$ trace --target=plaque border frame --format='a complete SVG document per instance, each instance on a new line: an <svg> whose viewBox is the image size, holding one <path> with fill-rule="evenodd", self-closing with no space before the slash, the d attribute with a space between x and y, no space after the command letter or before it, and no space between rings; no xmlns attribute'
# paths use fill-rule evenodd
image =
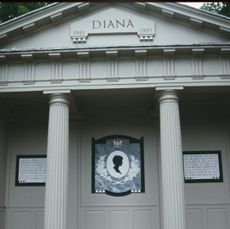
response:
<svg viewBox="0 0 230 229"><path fill-rule="evenodd" d="M222 158L221 151L219 150L209 150L211 151L205 150L207 151L183 151L183 173L184 171L184 155L193 154L217 154L218 156L219 171L220 175L219 179L190 179L190 180L185 178L185 174L184 177L184 182L187 183L213 183L222 182L224 181L223 177L223 173Z"/></svg>
<svg viewBox="0 0 230 229"><path fill-rule="evenodd" d="M96 194L105 194L116 197L126 196L126 195L139 193L145 193L145 178L144 159L144 137L140 137L140 139L139 139L125 135L115 134L114 135L110 135L100 138L96 139L92 137L91 139L92 145L92 159L91 164L92 162L91 168L92 170L91 175L92 173L91 184L91 193ZM141 165L140 163L141 169L141 178L140 176L141 182L141 188L140 192L131 192L131 190L124 192L119 193L115 193L105 190L105 192L95 192L95 144L98 143L105 143L107 139L111 139L114 138L121 138L130 139L128 140L132 143L139 143L140 145L140 153Z"/></svg>
<svg viewBox="0 0 230 229"><path fill-rule="evenodd" d="M27 159L34 158L47 158L47 155L45 154L28 155L23 154L25 155L16 155L16 165L15 170L16 168L15 175L15 186L45 186L45 182L34 182L20 183L18 179L19 171L19 162L21 158L29 158Z"/></svg>

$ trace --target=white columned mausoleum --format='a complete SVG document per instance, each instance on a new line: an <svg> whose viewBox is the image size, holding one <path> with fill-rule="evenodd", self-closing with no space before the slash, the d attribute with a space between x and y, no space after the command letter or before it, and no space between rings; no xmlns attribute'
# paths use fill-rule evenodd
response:
<svg viewBox="0 0 230 229"><path fill-rule="evenodd" d="M230 229L230 51L230 22L229 18L175 3L134 2L130 3L63 2L55 3L0 24L0 229L117 229Z"/></svg>

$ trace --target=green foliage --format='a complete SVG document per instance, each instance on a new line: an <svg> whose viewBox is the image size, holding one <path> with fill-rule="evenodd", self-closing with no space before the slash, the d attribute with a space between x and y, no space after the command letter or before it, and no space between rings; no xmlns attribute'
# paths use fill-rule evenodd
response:
<svg viewBox="0 0 230 229"><path fill-rule="evenodd" d="M13 18L21 15L33 10L37 9L46 5L50 3L44 2L0 2L0 21L3 22L9 20Z"/></svg>
<svg viewBox="0 0 230 229"><path fill-rule="evenodd" d="M204 4L201 8L201 9L206 10L213 13L219 14L230 17L230 2L207 2L209 3L204 3Z"/></svg>

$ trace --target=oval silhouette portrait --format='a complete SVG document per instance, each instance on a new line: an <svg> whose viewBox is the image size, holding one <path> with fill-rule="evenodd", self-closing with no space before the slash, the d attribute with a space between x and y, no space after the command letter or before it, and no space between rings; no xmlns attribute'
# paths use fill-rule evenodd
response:
<svg viewBox="0 0 230 229"><path fill-rule="evenodd" d="M108 172L111 176L115 178L119 178L124 177L127 173L129 169L129 160L127 156L124 152L120 151L114 151L108 156L107 161L107 168Z"/></svg>

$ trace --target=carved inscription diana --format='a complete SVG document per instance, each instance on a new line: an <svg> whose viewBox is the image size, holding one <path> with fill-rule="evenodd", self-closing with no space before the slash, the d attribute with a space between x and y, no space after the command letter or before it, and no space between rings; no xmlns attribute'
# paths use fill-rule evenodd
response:
<svg viewBox="0 0 230 229"><path fill-rule="evenodd" d="M115 17L107 17L99 16L97 17L91 17L86 20L74 22L71 26L71 37L74 43L85 43L89 35L118 34L137 34L141 42L142 41L153 41L155 33L154 23L151 21L144 18L139 19L135 17L132 18L123 16L119 19Z"/></svg>
<svg viewBox="0 0 230 229"><path fill-rule="evenodd" d="M101 29L99 28L108 29L116 29L125 28L129 29L130 28L134 28L134 25L131 19L124 19L120 20L116 19L117 20L93 20L92 23L92 29Z"/></svg>

